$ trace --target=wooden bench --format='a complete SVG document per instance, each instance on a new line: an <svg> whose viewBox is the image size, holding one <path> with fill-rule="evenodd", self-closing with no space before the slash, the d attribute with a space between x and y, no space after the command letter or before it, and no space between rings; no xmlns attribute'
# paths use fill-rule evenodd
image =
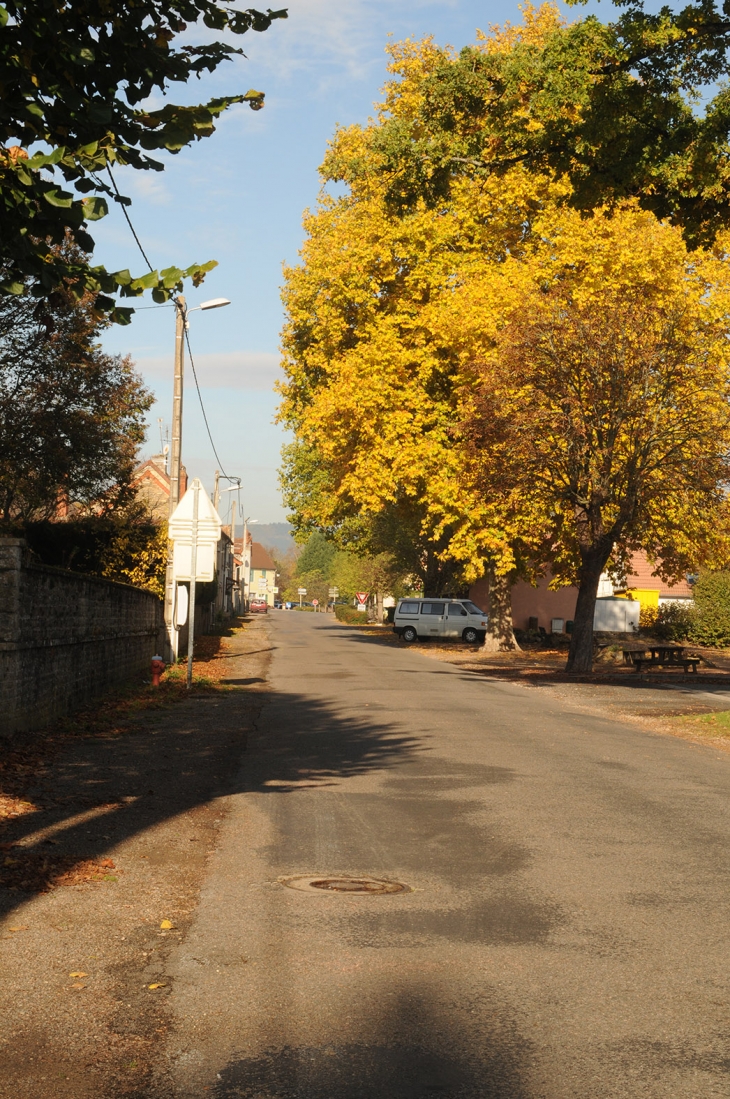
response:
<svg viewBox="0 0 730 1099"><path fill-rule="evenodd" d="M684 648L679 646L651 646L641 650L624 650L623 654L625 663L634 667L638 675L644 670L654 668L682 668L684 673L697 674L697 667L700 662L701 658L696 656L687 656ZM646 655L648 649L650 656Z"/></svg>
<svg viewBox="0 0 730 1099"><path fill-rule="evenodd" d="M682 667L685 673L697 674L697 667L701 658L697 657L689 657L666 662L640 657L632 661L634 667L637 673L641 673L644 668L669 668Z"/></svg>

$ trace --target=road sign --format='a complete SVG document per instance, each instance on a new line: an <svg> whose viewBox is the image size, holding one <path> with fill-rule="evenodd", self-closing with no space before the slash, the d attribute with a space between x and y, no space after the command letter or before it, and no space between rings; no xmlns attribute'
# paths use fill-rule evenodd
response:
<svg viewBox="0 0 730 1099"><path fill-rule="evenodd" d="M339 594L339 587L331 587L329 590L329 599L335 599Z"/></svg>
<svg viewBox="0 0 730 1099"><path fill-rule="evenodd" d="M316 607L320 604L319 603L318 599L315 598L311 601L313 606Z"/></svg>
<svg viewBox="0 0 730 1099"><path fill-rule="evenodd" d="M366 604L368 597L369 593L365 592L357 592L356 595L357 603L362 606Z"/></svg>
<svg viewBox="0 0 730 1099"><path fill-rule="evenodd" d="M193 481L169 520L168 535L173 544L173 574L175 581L191 581L192 559L195 555L195 579L199 582L208 582L214 579L215 573L217 544L221 534L221 521L200 481ZM195 539L196 546L194 556L192 549L194 526L196 534ZM198 503L197 513L194 518L194 501L197 493Z"/></svg>
<svg viewBox="0 0 730 1099"><path fill-rule="evenodd" d="M298 588L298 594L301 595L306 595L307 593L307 589L305 588L300 588L302 587Z"/></svg>

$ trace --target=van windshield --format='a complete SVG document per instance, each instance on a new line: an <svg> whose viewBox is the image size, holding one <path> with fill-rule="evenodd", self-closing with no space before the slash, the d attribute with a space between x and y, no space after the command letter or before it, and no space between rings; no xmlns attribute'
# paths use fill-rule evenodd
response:
<svg viewBox="0 0 730 1099"><path fill-rule="evenodd" d="M463 600L462 605L472 614L480 615L484 615L486 613L479 608L476 604L468 600Z"/></svg>

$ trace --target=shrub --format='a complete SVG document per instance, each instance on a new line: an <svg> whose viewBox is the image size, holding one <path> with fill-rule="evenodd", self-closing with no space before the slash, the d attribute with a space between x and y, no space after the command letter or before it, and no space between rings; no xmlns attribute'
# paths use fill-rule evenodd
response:
<svg viewBox="0 0 730 1099"><path fill-rule="evenodd" d="M725 647L730 645L730 572L725 571L719 572L702 571L694 589L695 611L693 615L690 636L696 642L715 647Z"/></svg>
<svg viewBox="0 0 730 1099"><path fill-rule="evenodd" d="M337 604L335 608L335 615L338 621L348 624L367 624L367 615L361 611L357 610L354 606Z"/></svg>
<svg viewBox="0 0 730 1099"><path fill-rule="evenodd" d="M649 605L642 604L640 610L640 615L639 624L640 630L653 633L659 616L659 608Z"/></svg>
<svg viewBox="0 0 730 1099"><path fill-rule="evenodd" d="M677 601L660 605L656 614L652 630L653 635L660 641L683 641L691 636L695 619L694 608L685 604L684 602Z"/></svg>

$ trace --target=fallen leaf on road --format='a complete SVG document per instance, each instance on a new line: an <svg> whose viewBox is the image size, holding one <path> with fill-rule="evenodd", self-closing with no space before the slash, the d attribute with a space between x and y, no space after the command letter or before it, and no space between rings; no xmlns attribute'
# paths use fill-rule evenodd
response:
<svg viewBox="0 0 730 1099"><path fill-rule="evenodd" d="M165 983L161 982L159 983L153 983L148 985L149 990L155 990L166 986Z"/></svg>
<svg viewBox="0 0 730 1099"><path fill-rule="evenodd" d="M170 929L174 929L175 926L173 922L168 919L163 919L160 924L160 929L166 930Z"/></svg>
<svg viewBox="0 0 730 1099"><path fill-rule="evenodd" d="M21 925L17 926L12 926L7 929L11 932L17 932L24 931L29 929L27 925Z"/></svg>
<svg viewBox="0 0 730 1099"><path fill-rule="evenodd" d="M76 983L71 986L74 989L80 990L86 988L86 985L83 983Z"/></svg>
<svg viewBox="0 0 730 1099"><path fill-rule="evenodd" d="M115 862L111 859L107 858L100 861L100 866L111 869L115 869Z"/></svg>
<svg viewBox="0 0 730 1099"><path fill-rule="evenodd" d="M88 976L87 972L78 971L74 971L69 974L69 978L83 978Z"/></svg>

